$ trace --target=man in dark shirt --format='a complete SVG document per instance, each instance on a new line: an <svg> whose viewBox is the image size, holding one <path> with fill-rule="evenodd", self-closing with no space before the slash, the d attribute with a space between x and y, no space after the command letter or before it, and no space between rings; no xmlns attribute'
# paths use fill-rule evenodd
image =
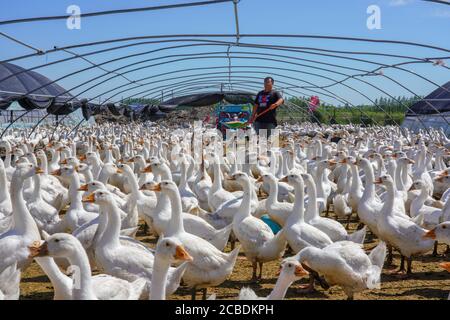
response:
<svg viewBox="0 0 450 320"><path fill-rule="evenodd" d="M274 79L272 77L268 77L264 79L264 90L260 91L257 95L255 101L253 112L249 122L250 124L253 123L255 131L259 136L259 129L267 129L267 134L268 138L272 133L272 130L276 128L277 124L276 115L276 109L284 103L284 101L281 95L278 91L273 90Z"/></svg>

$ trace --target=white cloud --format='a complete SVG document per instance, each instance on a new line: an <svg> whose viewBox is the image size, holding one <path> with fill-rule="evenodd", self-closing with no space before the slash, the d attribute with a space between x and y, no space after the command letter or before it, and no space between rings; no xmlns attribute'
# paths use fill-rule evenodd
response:
<svg viewBox="0 0 450 320"><path fill-rule="evenodd" d="M413 2L415 0L390 0L389 5L392 6L404 6L409 4Z"/></svg>
<svg viewBox="0 0 450 320"><path fill-rule="evenodd" d="M433 15L433 16L441 18L450 18L450 10L436 10Z"/></svg>

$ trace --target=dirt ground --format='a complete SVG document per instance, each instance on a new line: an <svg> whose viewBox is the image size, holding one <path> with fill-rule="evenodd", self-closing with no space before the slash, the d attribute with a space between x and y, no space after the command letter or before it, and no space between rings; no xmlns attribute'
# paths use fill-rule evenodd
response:
<svg viewBox="0 0 450 320"><path fill-rule="evenodd" d="M450 255L444 255L447 246L439 245L439 257L433 257L430 253L424 256L416 258L413 263L413 269L414 275L409 279L403 280L389 274L394 269L383 269L381 289L361 292L355 295L355 299L366 300L412 300L435 299L447 299L450 291L450 273L439 267L439 262L450 261ZM218 299L236 299L242 287L249 286L260 296L267 296L274 286L279 268L279 260L264 265L262 282L256 283L250 283L251 273L251 266L241 251L230 279L217 287L208 289L208 295L216 293ZM47 277L35 262L22 275L20 299L32 299L36 300L53 299L53 288ZM301 279L290 287L287 293L286 299L310 300L315 299L330 299L339 300L346 299L344 292L337 286L332 287L326 291L316 285L316 292L307 294L298 292L300 285L307 283L307 279ZM191 291L187 288L181 286L171 298L176 300L191 299ZM155 246L156 240L153 236L144 236L142 227L138 234L138 239L151 247ZM376 246L377 242L369 232L366 238L365 249L369 250ZM394 265L398 268L400 261L398 253L394 253ZM350 226L350 233L356 229L357 224L355 220ZM199 292L196 299L202 299ZM287 252L286 257L293 254ZM231 250L228 246L226 251Z"/></svg>

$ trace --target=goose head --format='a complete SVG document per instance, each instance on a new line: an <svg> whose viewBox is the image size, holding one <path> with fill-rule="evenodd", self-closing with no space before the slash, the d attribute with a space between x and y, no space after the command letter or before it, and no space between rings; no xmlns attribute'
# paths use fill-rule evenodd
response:
<svg viewBox="0 0 450 320"><path fill-rule="evenodd" d="M79 160L75 157L73 157L71 156L66 158L60 162L60 165L65 165L74 166L74 167L78 165L79 164Z"/></svg>
<svg viewBox="0 0 450 320"><path fill-rule="evenodd" d="M88 174L86 173L90 170L90 166L88 164L82 163L80 164L78 164L75 168L77 172L83 174L83 175Z"/></svg>
<svg viewBox="0 0 450 320"><path fill-rule="evenodd" d="M311 174L305 173L304 173L300 174L300 175L304 182L311 184L309 185L314 185L315 183L315 182Z"/></svg>
<svg viewBox="0 0 450 320"><path fill-rule="evenodd" d="M269 173L265 173L264 175L263 173L257 181L259 182L263 181L262 182L269 184L269 185L274 184L278 181L277 180L274 175L273 175Z"/></svg>
<svg viewBox="0 0 450 320"><path fill-rule="evenodd" d="M446 222L441 223L438 225L433 229L425 233L424 238L433 239L439 242L445 243L450 245L450 221L446 221Z"/></svg>
<svg viewBox="0 0 450 320"><path fill-rule="evenodd" d="M405 165L405 166L409 164L415 164L415 161L411 159L410 159L405 156L405 157L398 158L397 162L399 163L397 164Z"/></svg>
<svg viewBox="0 0 450 320"><path fill-rule="evenodd" d="M93 181L87 184L81 185L78 191L85 191L89 194L90 194L98 190L106 190L106 188L104 184L102 182L98 181Z"/></svg>
<svg viewBox="0 0 450 320"><path fill-rule="evenodd" d="M161 259L169 263L169 264L176 261L193 261L192 257L186 250L180 240L176 238L172 237L162 238L157 244L156 249L156 253L159 259Z"/></svg>
<svg viewBox="0 0 450 320"><path fill-rule="evenodd" d="M282 261L280 268L280 277L284 277L286 279L293 282L309 274L309 272L304 269L299 261L295 259L291 258L287 258Z"/></svg>
<svg viewBox="0 0 450 320"><path fill-rule="evenodd" d="M100 205L108 205L114 202L113 196L112 195L108 190L104 189L100 189L95 191L86 197L84 197L82 201L85 203L94 203Z"/></svg>
<svg viewBox="0 0 450 320"><path fill-rule="evenodd" d="M26 162L17 164L16 169L13 175L13 177L19 177L24 180L28 178L30 178L36 174L40 174L44 172L40 169L41 168L35 166L30 163L27 162L25 163Z"/></svg>
<svg viewBox="0 0 450 320"><path fill-rule="evenodd" d="M65 233L57 233L48 237L42 244L29 247L30 251L30 257L43 257L48 256L56 258L69 257L75 255L80 249L81 245L77 239L73 236L69 234Z"/></svg>
<svg viewBox="0 0 450 320"><path fill-rule="evenodd" d="M280 182L285 182L293 186L298 185L303 185L303 178L298 174L293 173L289 174L280 180Z"/></svg>
<svg viewBox="0 0 450 320"><path fill-rule="evenodd" d="M154 191L159 188L158 186L158 182L153 181L149 181L142 184L142 186L140 188L141 191Z"/></svg>
<svg viewBox="0 0 450 320"><path fill-rule="evenodd" d="M410 189L411 190L416 190L427 189L427 186L424 181L420 180L415 180L417 181L414 181Z"/></svg>
<svg viewBox="0 0 450 320"><path fill-rule="evenodd" d="M121 164L117 164L117 168L115 173L120 174L124 174L132 175L133 173L133 172L130 166L124 163L119 163Z"/></svg>
<svg viewBox="0 0 450 320"><path fill-rule="evenodd" d="M383 185L387 187L389 187L393 188L394 184L394 182L391 176L389 175L382 175L382 176L375 180L374 183L374 184Z"/></svg>
<svg viewBox="0 0 450 320"><path fill-rule="evenodd" d="M177 186L175 182L168 180L164 180L159 183L152 185L149 183L145 184L146 186L146 190L160 192L170 195L179 194L179 191Z"/></svg>
<svg viewBox="0 0 450 320"><path fill-rule="evenodd" d="M115 164L111 163L107 163L103 165L102 172L107 174L107 176L111 176L117 173L117 166Z"/></svg>
<svg viewBox="0 0 450 320"><path fill-rule="evenodd" d="M249 178L247 174L243 172L237 171L228 178L228 180L236 181L237 182L242 185L243 185L249 182Z"/></svg>
<svg viewBox="0 0 450 320"><path fill-rule="evenodd" d="M73 176L76 171L74 167L70 166L64 166L59 169L51 173L51 174L55 176L59 176L67 178Z"/></svg>

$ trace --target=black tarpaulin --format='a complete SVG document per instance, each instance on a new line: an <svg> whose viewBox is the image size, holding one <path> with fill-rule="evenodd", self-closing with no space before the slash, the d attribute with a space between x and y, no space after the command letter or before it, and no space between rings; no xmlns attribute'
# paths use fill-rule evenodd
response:
<svg viewBox="0 0 450 320"><path fill-rule="evenodd" d="M161 104L160 107L161 110L168 109L172 110L179 106L198 107L214 105L215 104L224 101L233 104L242 104L253 103L255 98L254 94L246 92L240 92L214 92L198 94L189 95L181 97L177 97L166 101Z"/></svg>
<svg viewBox="0 0 450 320"><path fill-rule="evenodd" d="M410 107L406 114L408 116L413 116L416 114L436 114L446 112L450 112L450 80L440 88L436 89L422 100L418 101L414 105Z"/></svg>
<svg viewBox="0 0 450 320"><path fill-rule="evenodd" d="M67 114L73 112L81 106L80 102L74 99L72 95L66 92L66 90L46 77L34 71L28 71L16 65L8 63L0 63L0 109L6 110L12 102L17 101L21 107L27 110L38 109L47 109L50 114Z"/></svg>

